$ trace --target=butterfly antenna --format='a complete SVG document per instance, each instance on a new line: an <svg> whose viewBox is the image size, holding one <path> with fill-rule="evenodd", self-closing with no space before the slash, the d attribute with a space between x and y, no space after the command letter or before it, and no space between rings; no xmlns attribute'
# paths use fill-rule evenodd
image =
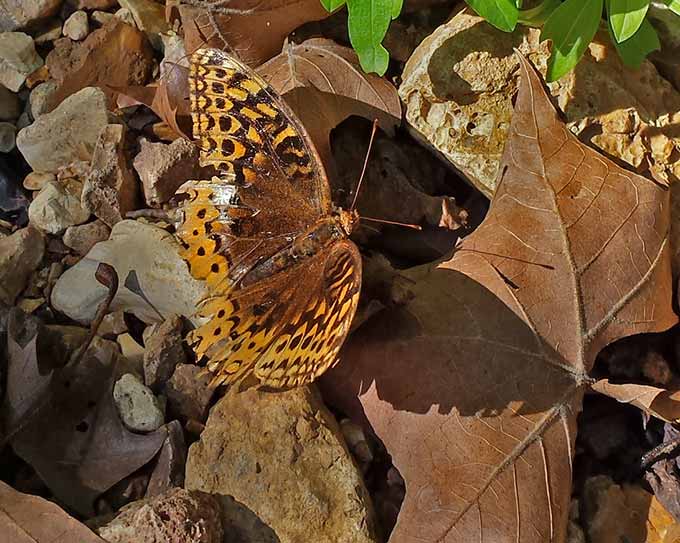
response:
<svg viewBox="0 0 680 543"><path fill-rule="evenodd" d="M373 142L377 131L378 123L378 119L374 119L371 134L367 151L365 157L361 174L358 182L353 201L350 207L350 211L353 211L355 208L360 190L367 168L368 161Z"/></svg>
<svg viewBox="0 0 680 543"><path fill-rule="evenodd" d="M368 217L360 216L360 219L370 221L387 224L392 225L401 226L414 229L415 230L422 230L422 227L419 225L388 220Z"/></svg>

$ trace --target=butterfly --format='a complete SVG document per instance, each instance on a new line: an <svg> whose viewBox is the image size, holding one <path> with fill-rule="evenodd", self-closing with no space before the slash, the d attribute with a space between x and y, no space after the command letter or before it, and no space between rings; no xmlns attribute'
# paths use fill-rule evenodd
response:
<svg viewBox="0 0 680 543"><path fill-rule="evenodd" d="M254 377L261 387L288 388L308 384L337 362L338 353L348 333L357 306L361 282L361 256L349 236L359 220L357 212L333 207L329 182L322 163L306 130L281 97L256 73L233 56L216 49L197 49L190 58L189 85L194 142L199 146L199 164L216 172L210 179L188 181L180 189L180 219L176 232L182 247L181 254L194 278L205 281L209 295L201 303L196 314L203 322L186 337L198 359L205 358L214 385L235 384Z"/></svg>

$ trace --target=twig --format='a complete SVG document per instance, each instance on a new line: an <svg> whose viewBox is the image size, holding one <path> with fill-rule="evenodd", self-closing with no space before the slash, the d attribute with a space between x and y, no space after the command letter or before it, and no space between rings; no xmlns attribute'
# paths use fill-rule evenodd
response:
<svg viewBox="0 0 680 543"><path fill-rule="evenodd" d="M679 437L663 443L654 448L643 455L640 461L640 466L642 470L646 470L652 465L666 456L671 454L676 448L680 447L680 435Z"/></svg>

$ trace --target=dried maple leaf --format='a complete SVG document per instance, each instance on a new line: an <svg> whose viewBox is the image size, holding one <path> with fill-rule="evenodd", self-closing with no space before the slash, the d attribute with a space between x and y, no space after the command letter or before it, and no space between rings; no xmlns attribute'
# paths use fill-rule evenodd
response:
<svg viewBox="0 0 680 543"><path fill-rule="evenodd" d="M4 483L0 481L0 541L15 543L106 543L85 526L70 516L55 504L40 497L24 494L16 491Z"/></svg>
<svg viewBox="0 0 680 543"><path fill-rule="evenodd" d="M119 357L115 345L105 342L94 344L79 364L67 366L56 374L52 381L49 402L41 412L42 416L34 418L13 437L11 443L16 453L34 468L59 501L81 514L92 515L94 498L147 463L158 452L166 436L164 427L147 435L136 434L126 429L121 422L112 398L112 386L121 369L117 365Z"/></svg>
<svg viewBox="0 0 680 543"><path fill-rule="evenodd" d="M529 543L563 542L566 537L577 413L594 358L603 345L625 335L663 330L674 324L668 242L669 213L668 192L651 181L626 171L579 142L560 121L534 69L521 57L521 83L502 167L501 182L484 223L463 242L449 262L404 272L413 282L413 300L370 320L349 340L339 365L323 382L327 398L352 416L363 418L385 445L406 483L406 495L389 542L454 543L465 541Z"/></svg>
<svg viewBox="0 0 680 543"><path fill-rule="evenodd" d="M381 128L391 134L401 121L401 108L398 93L394 86L384 78L364 73L353 50L339 45L329 39L313 38L299 44L286 43L280 54L258 68L258 72L281 94L299 117L312 138L324 164L331 164L329 137L331 130L353 114L370 120L377 119Z"/></svg>
<svg viewBox="0 0 680 543"><path fill-rule="evenodd" d="M201 47L207 46L234 52L250 65L256 66L266 61L279 52L286 37L294 30L305 23L324 19L330 15L317 0L234 0L228 3L215 0L182 0L179 10L184 30L186 51L190 53Z"/></svg>
<svg viewBox="0 0 680 543"><path fill-rule="evenodd" d="M631 404L660 419L669 422L674 422L680 420L680 391L667 390L656 386L630 383L618 384L611 383L608 379L602 379L592 385L593 389L622 403Z"/></svg>

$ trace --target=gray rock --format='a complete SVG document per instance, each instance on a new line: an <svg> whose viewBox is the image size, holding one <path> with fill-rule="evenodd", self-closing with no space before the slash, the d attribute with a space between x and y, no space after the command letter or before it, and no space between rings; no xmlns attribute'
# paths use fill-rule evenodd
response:
<svg viewBox="0 0 680 543"><path fill-rule="evenodd" d="M87 175L82 196L82 202L83 206L110 226L122 220L126 213L136 208L138 196L138 183L129 167L125 151L125 126L120 124L111 124L103 128L98 137L93 154L90 171Z"/></svg>
<svg viewBox="0 0 680 543"><path fill-rule="evenodd" d="M164 494L153 498L136 501L122 508L117 516L105 526L98 528L97 533L109 543L223 543L223 530L220 520L220 505L216 497L200 492L190 492L183 489L173 489Z"/></svg>
<svg viewBox="0 0 680 543"><path fill-rule="evenodd" d="M48 17L57 13L63 0L5 0L0 5L0 32L4 32L11 31L28 26L30 24Z"/></svg>
<svg viewBox="0 0 680 543"><path fill-rule="evenodd" d="M115 16L114 14L102 11L94 11L92 14L92 20L98 24L102 26L114 18Z"/></svg>
<svg viewBox="0 0 680 543"><path fill-rule="evenodd" d="M140 141L140 151L134 158L133 165L141 180L145 199L149 207L158 207L170 199L184 182L195 177L198 173L198 147L181 137L169 144L163 143L152 143L143 138Z"/></svg>
<svg viewBox="0 0 680 543"><path fill-rule="evenodd" d="M324 405L315 389L304 387L275 394L250 389L244 392L226 395L213 407L199 442L191 445L187 461L185 488L230 496L243 507L248 509L275 533L281 543L312 541L316 543L372 543L379 540L376 534L373 508L362 478L346 447L337 423ZM261 541L244 537L245 541Z"/></svg>
<svg viewBox="0 0 680 543"><path fill-rule="evenodd" d="M182 421L193 420L203 423L207 417L209 405L215 389L210 386L211 377L201 368L193 364L178 364L165 388L165 392L168 402L168 410L175 417Z"/></svg>
<svg viewBox="0 0 680 543"><path fill-rule="evenodd" d="M5 32L0 34L0 83L10 90L16 92L20 90L26 79L26 77L43 65L43 60L36 52L33 40L30 35L20 32Z"/></svg>
<svg viewBox="0 0 680 543"><path fill-rule="evenodd" d="M65 22L63 26L63 34L75 41L83 40L89 34L89 23L86 11L79 10L73 13Z"/></svg>
<svg viewBox="0 0 680 543"><path fill-rule="evenodd" d="M30 166L37 171L56 171L76 160L82 160L85 155L91 156L96 141L103 128L109 124L111 118L106 106L106 96L98 87L87 87L65 99L60 105L51 112L40 116L34 123L21 130L17 137L17 146Z"/></svg>
<svg viewBox="0 0 680 543"><path fill-rule="evenodd" d="M79 255L85 255L96 243L108 239L110 232L110 228L100 220L97 220L86 224L68 227L65 232L63 237L63 241L66 246L72 249Z"/></svg>
<svg viewBox="0 0 680 543"><path fill-rule="evenodd" d="M158 400L149 389L134 374L126 373L115 383L113 393L114 402L123 423L129 430L140 432L151 432L161 427L164 421L164 415Z"/></svg>
<svg viewBox="0 0 680 543"><path fill-rule="evenodd" d="M162 323L155 327L153 332L145 341L144 364L144 382L153 390L159 392L168 379L172 376L176 366L186 362L186 356L182 344L182 331L183 323L180 317L173 314Z"/></svg>
<svg viewBox="0 0 680 543"><path fill-rule="evenodd" d="M57 82L53 80L48 80L36 86L32 89L29 98L30 110L34 119L36 119L42 115L49 112L48 104L57 88Z"/></svg>
<svg viewBox="0 0 680 543"><path fill-rule="evenodd" d="M116 224L112 230L109 240L96 244L88 254L59 278L52 292L51 301L54 308L80 323L89 323L94 316L97 307L106 296L107 290L95 280L94 274L99 263L105 262L113 266L118 274L121 285L111 305L111 311L121 310L133 313L144 322L156 322L172 314L193 316L198 304L207 294L205 283L192 278L185 263L178 254L180 249L173 235L155 226L131 220L125 220ZM126 280L133 271L147 301L123 285Z"/></svg>
<svg viewBox="0 0 680 543"><path fill-rule="evenodd" d="M81 224L88 220L90 213L81 206L80 197L82 186L78 181L72 179L64 183L56 181L47 183L30 204L28 212L30 223L44 232L54 234L58 234L70 226Z"/></svg>
<svg viewBox="0 0 680 543"><path fill-rule="evenodd" d="M18 119L22 111L22 106L17 94L0 85L0 121L6 121Z"/></svg>
<svg viewBox="0 0 680 543"><path fill-rule="evenodd" d="M0 302L9 305L13 305L17 297L25 287L30 276L39 266L44 256L45 244L43 235L36 229L29 226L19 230L8 236L0 239Z"/></svg>
<svg viewBox="0 0 680 543"><path fill-rule="evenodd" d="M163 494L174 487L183 487L184 481L184 471L186 460L187 448L181 424L176 419L166 425L167 436L153 466L153 469L150 477L145 496L147 498Z"/></svg>
<svg viewBox="0 0 680 543"><path fill-rule="evenodd" d="M15 125L9 122L0 122L0 153L8 153L14 149L16 144L16 129Z"/></svg>

